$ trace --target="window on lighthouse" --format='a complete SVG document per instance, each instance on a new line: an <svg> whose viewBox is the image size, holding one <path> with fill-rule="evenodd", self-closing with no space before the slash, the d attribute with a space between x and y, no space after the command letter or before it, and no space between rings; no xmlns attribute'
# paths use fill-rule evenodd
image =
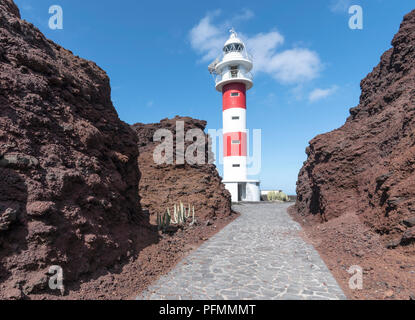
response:
<svg viewBox="0 0 415 320"><path fill-rule="evenodd" d="M238 75L238 66L230 66L231 77L237 77Z"/></svg>
<svg viewBox="0 0 415 320"><path fill-rule="evenodd" d="M224 47L223 51L226 53L235 52L241 52L244 48L244 46L242 44L238 43L231 43Z"/></svg>
<svg viewBox="0 0 415 320"><path fill-rule="evenodd" d="M239 168L240 166L240 164L233 164L234 169L235 168Z"/></svg>
<svg viewBox="0 0 415 320"><path fill-rule="evenodd" d="M231 97L239 97L240 95L240 93L236 92L232 92L231 95Z"/></svg>
<svg viewBox="0 0 415 320"><path fill-rule="evenodd" d="M240 140L232 140L232 144L240 144Z"/></svg>

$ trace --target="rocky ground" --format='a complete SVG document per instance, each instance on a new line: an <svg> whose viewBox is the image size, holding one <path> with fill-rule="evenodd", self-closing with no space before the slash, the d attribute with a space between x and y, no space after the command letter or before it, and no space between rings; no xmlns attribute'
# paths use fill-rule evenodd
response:
<svg viewBox="0 0 415 320"><path fill-rule="evenodd" d="M135 299L138 293L144 291L147 287L172 270L181 260L185 258L229 223L233 221L238 215L234 214L225 218L217 219L215 223L209 223L206 221L201 221L192 227L187 227L171 234L164 234L158 231L155 225L152 226L152 238L147 238L147 245L136 254L125 260L122 260L109 268L97 273L92 277L87 274L76 281L69 284L66 289L64 297L58 292L51 294L42 293L34 295L30 295L29 299L39 300L48 299L71 300L128 300Z"/></svg>
<svg viewBox="0 0 415 320"><path fill-rule="evenodd" d="M317 243L317 247L344 287L346 279L342 270L352 263L365 267L366 288L360 292L349 292L350 296L357 298L407 298L413 294L415 262L415 174L415 50L415 10L405 16L398 32L392 40L392 48L382 55L380 63L361 83L362 92L359 105L350 110L350 116L342 127L329 133L318 136L312 140L306 151L308 158L300 172L297 187L296 219L307 227L306 234Z"/></svg>
<svg viewBox="0 0 415 320"><path fill-rule="evenodd" d="M298 214L295 207L291 207L289 211L293 217L302 225L303 229L301 233L304 239L315 247L349 299L379 300L390 299L415 300L415 259L412 253L414 246L400 247L394 249L385 247L382 237L364 224L356 214L348 213L322 224L315 224L305 220L298 220ZM363 289L351 289L348 282L352 276L348 271L352 266L361 266L363 274Z"/></svg>

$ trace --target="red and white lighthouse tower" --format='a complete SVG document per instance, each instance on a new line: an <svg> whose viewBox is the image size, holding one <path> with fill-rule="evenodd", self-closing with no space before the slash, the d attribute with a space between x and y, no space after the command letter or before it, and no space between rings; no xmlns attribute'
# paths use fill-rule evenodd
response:
<svg viewBox="0 0 415 320"><path fill-rule="evenodd" d="M246 201L260 201L259 181L247 180L247 153L246 102L247 91L253 87L253 77L251 73L253 66L252 60L248 54L244 44L238 37L235 31L232 28L230 37L226 42L223 49L223 55L212 63L209 67L209 71L216 76L215 82L217 90L222 93L223 99L223 144L224 148L223 169L223 181L226 187L231 193L233 202Z"/></svg>

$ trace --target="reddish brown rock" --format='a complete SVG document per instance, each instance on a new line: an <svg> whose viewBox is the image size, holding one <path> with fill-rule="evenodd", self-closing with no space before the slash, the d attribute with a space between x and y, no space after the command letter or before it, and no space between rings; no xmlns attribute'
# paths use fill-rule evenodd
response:
<svg viewBox="0 0 415 320"><path fill-rule="evenodd" d="M137 132L139 143L139 168L141 172L141 177L139 189L142 207L150 212L153 221L158 213L163 215L168 207L172 210L175 203L183 202L185 205L190 204L195 207L195 214L200 223L231 215L231 199L230 194L223 185L215 165L208 163L209 155L212 156L208 143L208 136L205 134L205 145L204 164L177 164L174 158L174 164L167 164L157 165L153 158L153 151L160 142L153 142L154 133L159 129L166 129L172 132L176 142L176 121L184 121L184 133L191 129L199 129L203 131L207 122L186 117L177 117L173 119L164 119L160 123L150 124L136 124L132 127ZM191 144L187 141L186 148Z"/></svg>
<svg viewBox="0 0 415 320"><path fill-rule="evenodd" d="M297 207L300 217L317 222L329 220L348 213L357 213L361 221L388 241L402 235L407 228L401 222L415 213L415 46L415 10L405 16L399 31L392 40L392 48L382 55L380 63L361 83L362 92L359 105L350 110L350 116L341 128L314 138L306 150L308 158L300 172L297 184Z"/></svg>
<svg viewBox="0 0 415 320"><path fill-rule="evenodd" d="M415 216L413 217L411 217L405 220L403 220L403 224L408 227L411 228L411 227L415 227Z"/></svg>
<svg viewBox="0 0 415 320"><path fill-rule="evenodd" d="M76 282L81 277L93 276L97 272L104 271L115 263L120 264L127 255L137 252L143 242L148 242L146 223L139 208L138 188L139 174L137 166L137 136L128 125L120 121L111 101L109 80L105 72L94 63L80 58L44 37L33 25L21 20L18 9L11 0L0 0L0 274L0 298L18 298L47 290L46 273L51 265L60 265L63 269L65 283Z"/></svg>
<svg viewBox="0 0 415 320"><path fill-rule="evenodd" d="M413 227L404 232L404 233L402 237L401 242L404 245L408 245L414 242L415 242L415 227Z"/></svg>

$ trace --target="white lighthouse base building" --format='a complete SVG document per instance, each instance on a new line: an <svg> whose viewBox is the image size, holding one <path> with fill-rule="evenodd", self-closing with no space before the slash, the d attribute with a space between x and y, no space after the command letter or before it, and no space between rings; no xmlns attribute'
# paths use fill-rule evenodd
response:
<svg viewBox="0 0 415 320"><path fill-rule="evenodd" d="M261 193L260 188L260 181L254 180L248 180L244 181L223 181L227 190L231 193L232 202L259 202Z"/></svg>

